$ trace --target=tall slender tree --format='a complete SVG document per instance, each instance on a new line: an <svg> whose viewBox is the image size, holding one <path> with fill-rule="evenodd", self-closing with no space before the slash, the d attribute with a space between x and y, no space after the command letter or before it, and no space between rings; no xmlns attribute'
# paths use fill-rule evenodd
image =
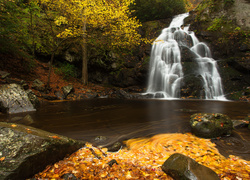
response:
<svg viewBox="0 0 250 180"><path fill-rule="evenodd" d="M138 29L141 25L137 19L131 16L131 13L129 9L129 5L134 2L131 0L52 0L54 1L46 0L40 0L42 4L43 4L51 10L56 11L59 15L53 20L57 25L63 27L63 31L57 34L57 37L62 39L70 37L82 38L82 50L83 54L82 73L82 81L85 85L88 81L87 62L87 44L90 44L94 42L94 44L111 50L117 48L121 47L125 47L130 48L136 45L139 45L142 40L146 40L141 38L141 37L138 33ZM100 36L96 36L97 33Z"/></svg>

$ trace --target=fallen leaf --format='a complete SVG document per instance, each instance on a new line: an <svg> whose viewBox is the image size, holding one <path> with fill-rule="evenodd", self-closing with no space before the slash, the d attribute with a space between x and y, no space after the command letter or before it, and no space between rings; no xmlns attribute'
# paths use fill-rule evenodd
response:
<svg viewBox="0 0 250 180"><path fill-rule="evenodd" d="M48 136L55 139L62 139L60 137L56 136Z"/></svg>

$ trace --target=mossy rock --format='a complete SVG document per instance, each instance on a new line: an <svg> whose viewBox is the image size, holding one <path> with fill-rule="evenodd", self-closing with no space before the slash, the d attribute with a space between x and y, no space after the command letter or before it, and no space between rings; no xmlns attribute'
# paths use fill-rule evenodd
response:
<svg viewBox="0 0 250 180"><path fill-rule="evenodd" d="M85 145L85 142L79 141L74 140L66 137L51 133L35 128L18 124L10 123L0 122L0 158L3 158L0 162L0 180L18 179L16 180L31 178L35 174L45 169L47 165L52 164L60 160L76 151Z"/></svg>
<svg viewBox="0 0 250 180"><path fill-rule="evenodd" d="M196 113L198 114L193 114L190 118L190 123L192 131L196 136L204 138L214 138L224 136L226 135L227 136L231 135L233 127L233 124L230 118L226 115L218 113Z"/></svg>

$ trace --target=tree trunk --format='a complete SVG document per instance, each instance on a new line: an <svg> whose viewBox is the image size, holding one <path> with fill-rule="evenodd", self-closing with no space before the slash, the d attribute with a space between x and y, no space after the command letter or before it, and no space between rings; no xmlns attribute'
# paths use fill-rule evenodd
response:
<svg viewBox="0 0 250 180"><path fill-rule="evenodd" d="M85 9L84 7L82 15L85 16L81 18L83 18L83 27L82 44L82 81L84 85L87 85L88 83L88 70L87 65L88 61L87 56L87 44L86 37L87 39L86 32L86 21L87 21L85 13Z"/></svg>
<svg viewBox="0 0 250 180"><path fill-rule="evenodd" d="M82 81L84 85L87 85L88 83L88 70L87 65L88 61L87 56L87 47L86 40L86 36L85 31L83 35L82 50ZM85 27L86 29L86 26Z"/></svg>
<svg viewBox="0 0 250 180"><path fill-rule="evenodd" d="M49 71L48 78L46 86L46 89L49 89L50 87L50 80L52 68L52 66L54 58L55 52L52 52L51 58L49 64L50 62L49 67Z"/></svg>

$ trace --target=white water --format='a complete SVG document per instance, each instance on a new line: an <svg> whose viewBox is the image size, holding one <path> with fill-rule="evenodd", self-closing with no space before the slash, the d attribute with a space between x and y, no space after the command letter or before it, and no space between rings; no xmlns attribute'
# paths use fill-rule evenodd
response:
<svg viewBox="0 0 250 180"><path fill-rule="evenodd" d="M152 47L150 61L150 73L148 87L146 93L155 95L153 97L159 97L169 99L176 98L180 98L180 89L184 74L183 74L181 58L181 51L179 45L188 47L194 54L195 52L197 58L193 60L197 62L199 69L196 71L198 72L197 76L201 76L203 83L203 88L205 92L205 98L210 99L225 100L221 80L219 73L217 69L217 63L212 57L210 50L206 44L199 41L193 32L188 31L188 25L182 29L180 27L183 23L184 19L188 16L188 12L177 16L173 19L169 27L162 30L162 32L159 36L154 42ZM187 39L188 35L190 40L188 41Z"/></svg>

